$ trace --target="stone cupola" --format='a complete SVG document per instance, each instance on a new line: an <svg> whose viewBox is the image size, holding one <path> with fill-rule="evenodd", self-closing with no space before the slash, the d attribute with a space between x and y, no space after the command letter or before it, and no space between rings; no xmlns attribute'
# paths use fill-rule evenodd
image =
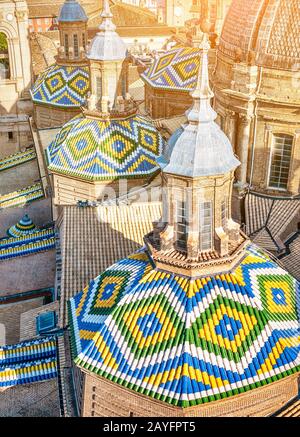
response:
<svg viewBox="0 0 300 437"><path fill-rule="evenodd" d="M103 115L122 114L132 110L132 102L128 90L128 54L126 45L116 31L116 27L112 20L113 16L110 9L109 0L104 0L102 14L101 12L102 21L99 27L99 31L91 42L87 56L89 60L90 67L91 89L91 94L88 100L88 111L97 112Z"/></svg>
<svg viewBox="0 0 300 437"><path fill-rule="evenodd" d="M196 88L192 95L194 103L188 114L188 124L174 145L169 160L164 156L159 157L159 163L162 169L163 181L163 202L164 208L162 220L151 235L145 238L153 257L163 269L171 268L177 272L194 275L198 275L226 270L224 263L230 268L246 242L246 238L240 231L240 226L231 219L231 201L234 176L234 172L240 163L234 154L229 140L214 120L218 117L211 105L213 94L209 84L208 63L208 55L209 45L206 33L200 46L201 54L199 74Z"/></svg>
<svg viewBox="0 0 300 437"><path fill-rule="evenodd" d="M88 18L83 8L77 0L65 0L65 1L61 8L58 19L60 38L60 46L57 59L58 63L63 63L67 62L76 63L86 61L86 52L85 54L87 43L87 24Z"/></svg>

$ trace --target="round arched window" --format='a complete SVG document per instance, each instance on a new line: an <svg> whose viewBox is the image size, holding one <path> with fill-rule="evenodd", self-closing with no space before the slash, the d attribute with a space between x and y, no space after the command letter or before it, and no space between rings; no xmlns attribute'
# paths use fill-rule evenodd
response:
<svg viewBox="0 0 300 437"><path fill-rule="evenodd" d="M0 32L0 80L10 79L10 67L9 58L8 47L8 43L6 35L2 32Z"/></svg>

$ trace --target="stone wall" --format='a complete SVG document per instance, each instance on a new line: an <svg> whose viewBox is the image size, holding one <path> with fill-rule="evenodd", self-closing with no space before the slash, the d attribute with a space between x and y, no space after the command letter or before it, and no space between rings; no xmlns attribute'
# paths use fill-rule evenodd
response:
<svg viewBox="0 0 300 437"><path fill-rule="evenodd" d="M48 381L12 387L4 390L0 390L0 417L59 417L60 415L59 407L58 386L56 378Z"/></svg>
<svg viewBox="0 0 300 437"><path fill-rule="evenodd" d="M20 320L23 313L26 312L31 311L40 307L43 305L43 296L38 298L25 301L17 302L5 305L0 305L0 322L4 325L5 329L5 344L12 344L20 342ZM31 337L27 337L28 340Z"/></svg>
<svg viewBox="0 0 300 437"><path fill-rule="evenodd" d="M150 417L258 417L268 416L277 411L289 401L298 394L298 374L294 375L252 391L229 398L203 405L183 409L171 406L165 403L158 401L122 387L101 377L97 377L91 373L87 373L85 385L83 411L83 416L114 417L120 416L125 417L133 416Z"/></svg>
<svg viewBox="0 0 300 437"><path fill-rule="evenodd" d="M35 104L34 109L34 118L36 125L38 129L43 129L59 127L63 126L67 122L75 116L80 114L80 108L73 109L67 108L69 109L62 109L45 105Z"/></svg>

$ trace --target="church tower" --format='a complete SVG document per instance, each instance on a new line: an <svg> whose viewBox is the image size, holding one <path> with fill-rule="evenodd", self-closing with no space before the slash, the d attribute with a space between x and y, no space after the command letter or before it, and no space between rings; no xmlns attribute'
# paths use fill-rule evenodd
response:
<svg viewBox="0 0 300 437"><path fill-rule="evenodd" d="M182 269L181 273L190 274L200 274L202 268L211 273L226 269L225 263L230 268L245 240L240 231L239 225L232 220L231 213L231 200L234 177L234 171L240 164L234 154L230 143L228 139L215 122L217 115L210 103L213 96L209 83L208 70L208 56L209 44L205 33L201 48L202 53L197 85L192 95L194 103L188 114L188 124L175 144L169 159L163 156L159 160L163 173L164 195L164 216L162 221L155 230L146 240L154 259L167 270L168 266L178 272Z"/></svg>
<svg viewBox="0 0 300 437"><path fill-rule="evenodd" d="M66 0L62 7L58 18L60 38L60 46L58 56L58 62L60 63L85 61L85 53L87 42L87 23L88 19L84 10L78 2L77 0Z"/></svg>
<svg viewBox="0 0 300 437"><path fill-rule="evenodd" d="M128 93L128 70L127 47L116 31L116 27L112 20L112 15L109 4L109 0L104 0L102 14L101 12L102 21L99 27L99 31L91 42L87 57L88 57L90 64L91 95L88 104L88 111L94 111L108 115L108 113L122 113L132 107L132 102Z"/></svg>

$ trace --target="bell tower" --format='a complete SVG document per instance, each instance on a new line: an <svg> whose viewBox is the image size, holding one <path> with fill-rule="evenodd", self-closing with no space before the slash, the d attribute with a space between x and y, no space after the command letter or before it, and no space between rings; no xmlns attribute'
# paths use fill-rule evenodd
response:
<svg viewBox="0 0 300 437"><path fill-rule="evenodd" d="M99 27L99 31L91 42L87 56L89 60L91 84L91 94L88 100L88 112L97 112L103 115L114 114L122 114L132 109L133 103L128 91L128 70L127 47L116 31L116 27L112 20L113 16L110 9L109 0L104 0L102 14L101 12L102 21Z"/></svg>
<svg viewBox="0 0 300 437"><path fill-rule="evenodd" d="M74 62L79 63L86 60L87 32L87 23L88 19L84 10L77 0L65 0L64 4L63 4L58 18L60 38L60 46L57 59L58 63L62 63L65 64L69 62L74 63Z"/></svg>
<svg viewBox="0 0 300 437"><path fill-rule="evenodd" d="M205 33L200 47L201 53L199 74L196 88L192 95L194 103L188 114L189 123L175 144L169 160L161 156L159 160L163 176L163 200L164 210L162 219L153 232L145 239L153 258L161 268L183 274L192 275L210 274L226 270L226 265L230 268L247 242L246 237L241 233L239 225L232 220L231 213L231 200L234 177L234 172L240 163L234 154L229 140L214 120L218 117L211 105L213 94L209 84L208 63L208 53L210 46Z"/></svg>

